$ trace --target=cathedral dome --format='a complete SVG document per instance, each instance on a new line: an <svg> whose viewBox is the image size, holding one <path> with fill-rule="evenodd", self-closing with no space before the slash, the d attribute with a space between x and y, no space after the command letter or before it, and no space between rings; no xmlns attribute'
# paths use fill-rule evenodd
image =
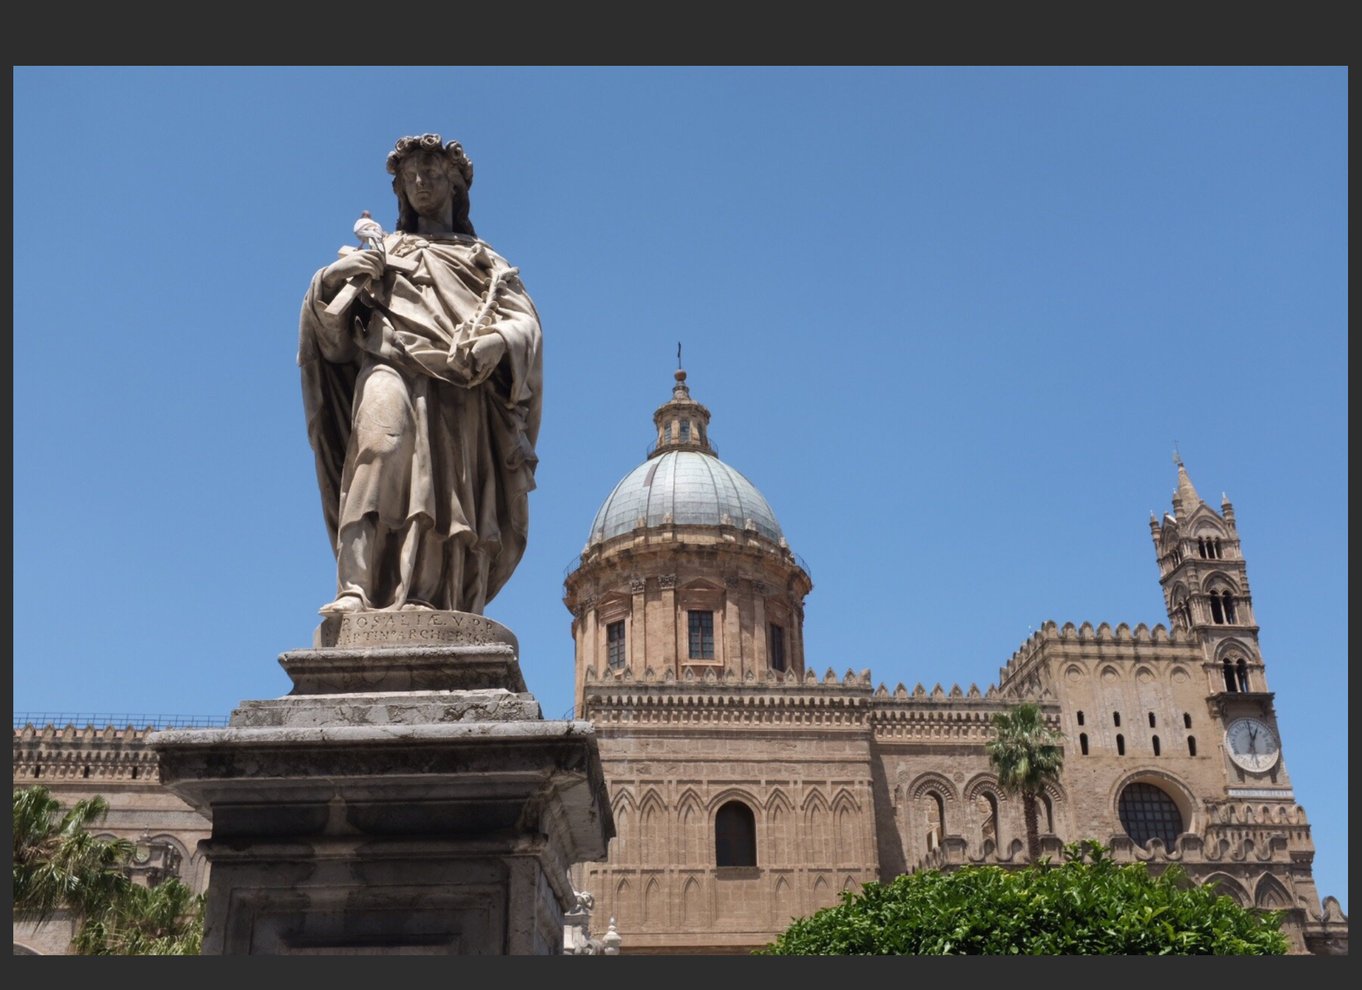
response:
<svg viewBox="0 0 1362 990"><path fill-rule="evenodd" d="M656 454L632 470L617 484L595 515L587 545L594 545L643 526L682 525L725 525L755 530L774 542L782 542L782 532L773 512L763 495L746 477L713 454L699 450L671 449Z"/></svg>
<svg viewBox="0 0 1362 990"><path fill-rule="evenodd" d="M708 437L709 410L690 396L685 370L676 370L671 399L655 411L656 440L647 459L624 477L615 487L596 513L587 543L588 548L643 527L678 526L727 526L754 533L786 548L781 528L764 496L743 474L720 460Z"/></svg>

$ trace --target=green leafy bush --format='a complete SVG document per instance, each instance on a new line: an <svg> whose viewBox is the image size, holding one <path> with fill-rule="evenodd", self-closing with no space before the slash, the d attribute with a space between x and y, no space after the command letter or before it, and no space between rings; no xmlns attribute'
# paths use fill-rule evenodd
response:
<svg viewBox="0 0 1362 990"><path fill-rule="evenodd" d="M966 866L950 872L930 871L901 875L889 884L869 883L858 893L845 892L840 903L797 921L757 955L1285 955L1290 943L1280 929L1281 913L1247 910L1209 886L1193 884L1175 863L1154 874L1144 863L1117 865L1102 844L1090 840L1066 846L1066 863L1055 865L1046 862L1013 870L995 866Z"/></svg>

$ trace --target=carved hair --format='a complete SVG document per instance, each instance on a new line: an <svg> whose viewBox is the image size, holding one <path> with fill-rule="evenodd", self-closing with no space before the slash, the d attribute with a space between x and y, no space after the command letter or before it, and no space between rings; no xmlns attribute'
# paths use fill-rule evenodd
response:
<svg viewBox="0 0 1362 990"><path fill-rule="evenodd" d="M413 233L417 228L417 215L410 205L404 191L404 182L401 172L402 162L410 155L423 152L440 154L448 172L452 176L456 174L462 176L464 190L455 189L453 226L455 230L473 236L477 236L468 215L470 204L466 191L473 184L473 164L458 141L444 142L438 133L427 133L419 136L406 136L399 138L386 160L387 172L393 176L392 186L398 200L398 217L395 230Z"/></svg>

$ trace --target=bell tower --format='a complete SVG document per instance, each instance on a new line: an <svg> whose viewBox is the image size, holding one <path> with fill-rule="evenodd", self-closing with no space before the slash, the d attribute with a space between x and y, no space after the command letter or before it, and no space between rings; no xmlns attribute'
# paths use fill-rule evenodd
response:
<svg viewBox="0 0 1362 990"><path fill-rule="evenodd" d="M1272 693L1268 689L1243 553L1230 500L1223 494L1219 513L1200 497L1179 454L1175 456L1178 484L1172 496L1172 509L1159 519L1151 515L1150 524L1168 616L1175 634L1195 639L1203 651L1208 707L1224 731L1224 751L1230 796L1264 796L1290 786L1281 757Z"/></svg>

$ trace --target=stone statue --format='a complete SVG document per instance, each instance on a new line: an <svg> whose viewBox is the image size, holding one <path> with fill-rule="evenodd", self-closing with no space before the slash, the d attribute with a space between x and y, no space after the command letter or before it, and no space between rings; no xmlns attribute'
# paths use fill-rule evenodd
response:
<svg viewBox="0 0 1362 990"><path fill-rule="evenodd" d="M514 267L477 237L468 216L473 167L460 144L430 133L398 140L386 163L399 208L394 233L367 239L368 249L342 248L338 259L314 274L302 305L298 356L309 441L313 449L325 520L337 560L337 596L320 610L323 615L369 609L462 611L480 614L509 578L523 555L528 535L528 494L535 486L535 448L542 410L542 344L539 317Z"/></svg>

